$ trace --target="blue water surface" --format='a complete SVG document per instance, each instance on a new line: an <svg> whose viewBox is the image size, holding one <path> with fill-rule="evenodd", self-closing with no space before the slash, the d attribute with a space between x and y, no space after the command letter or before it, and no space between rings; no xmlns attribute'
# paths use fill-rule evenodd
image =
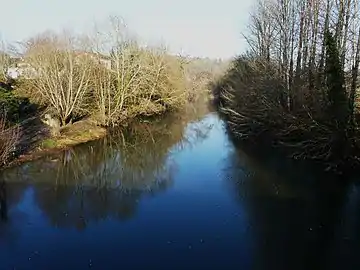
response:
<svg viewBox="0 0 360 270"><path fill-rule="evenodd" d="M329 191L320 196L312 190L293 188L289 177L285 178L254 166L250 158L236 149L228 139L222 123L215 114L209 114L201 120L188 124L181 139L169 144L169 148L159 150L162 145L172 138L161 134L149 144L131 144L135 150L116 149L94 165L89 160L105 146L97 142L76 148L70 153L59 158L49 157L5 171L3 176L6 181L6 197L1 206L6 211L0 223L0 269L208 269L360 269L358 256L360 235L360 212L358 190L355 185L345 191L343 196ZM127 166L136 151L141 152L132 167ZM152 165L158 158L162 163Z"/></svg>

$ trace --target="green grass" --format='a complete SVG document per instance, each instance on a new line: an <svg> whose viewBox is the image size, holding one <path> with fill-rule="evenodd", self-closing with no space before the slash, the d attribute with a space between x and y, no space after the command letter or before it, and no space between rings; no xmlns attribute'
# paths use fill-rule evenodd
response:
<svg viewBox="0 0 360 270"><path fill-rule="evenodd" d="M44 148L53 148L57 147L57 142L53 139L46 139L41 143L41 147Z"/></svg>

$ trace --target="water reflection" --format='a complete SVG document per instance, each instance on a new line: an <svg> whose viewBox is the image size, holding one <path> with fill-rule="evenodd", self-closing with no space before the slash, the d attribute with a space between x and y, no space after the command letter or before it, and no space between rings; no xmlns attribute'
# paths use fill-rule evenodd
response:
<svg viewBox="0 0 360 270"><path fill-rule="evenodd" d="M8 217L7 202L7 197L6 182L2 180L0 180L0 222L2 222L6 221Z"/></svg>
<svg viewBox="0 0 360 270"><path fill-rule="evenodd" d="M359 196L350 195L356 190L358 194L359 188L354 184L350 187L344 179L334 178L327 174L320 175L315 172L300 170L294 165L274 164L283 161L274 159L270 162L264 163L255 160L239 149L233 149L226 161L227 166L224 172L234 194L238 202L247 210L250 233L255 244L254 251L253 269L360 269L360 260L352 256L360 252L360 242L358 237L351 251L346 240L346 235L353 237L359 234L355 228L359 223L359 211L354 217L354 213L347 213L343 210L348 208L350 202L356 200L358 210L360 206ZM345 219L354 227L344 227ZM347 249L347 253L342 252Z"/></svg>
<svg viewBox="0 0 360 270"><path fill-rule="evenodd" d="M182 118L167 118L157 122L144 122L129 126L126 130L115 130L108 138L69 150L56 157L51 157L3 172L0 198L1 212L0 229L0 269L12 269L16 266L20 269L88 269L90 264L93 269L143 269L148 268L169 269L270 269L360 269L358 254L360 250L360 205L359 188L356 184L348 185L324 175L305 170L271 157L260 160L234 147L225 134L221 121L211 114L190 124Z"/></svg>
<svg viewBox="0 0 360 270"><path fill-rule="evenodd" d="M194 123L186 128L187 122L172 116L151 123L147 122L137 123L124 130L114 130L111 135L102 140L86 144L64 152L55 157L50 157L23 165L3 172L3 179L0 197L2 216L8 217L8 209L14 208L19 201L19 196L16 201L4 196L14 191L20 196L31 188L37 206L54 227L85 229L89 220L94 222L112 218L123 220L131 219L135 214L140 200L143 196L150 196L166 190L173 182L173 176L177 168L176 163L171 157L171 153L192 145L205 139L212 126L201 122Z"/></svg>

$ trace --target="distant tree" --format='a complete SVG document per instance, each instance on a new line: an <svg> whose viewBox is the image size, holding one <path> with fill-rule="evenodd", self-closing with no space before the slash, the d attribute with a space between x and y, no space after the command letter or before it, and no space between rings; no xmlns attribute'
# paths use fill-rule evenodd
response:
<svg viewBox="0 0 360 270"><path fill-rule="evenodd" d="M11 57L7 51L7 48L5 42L1 41L0 42L0 81L6 81L8 77L7 74L8 70L12 63Z"/></svg>

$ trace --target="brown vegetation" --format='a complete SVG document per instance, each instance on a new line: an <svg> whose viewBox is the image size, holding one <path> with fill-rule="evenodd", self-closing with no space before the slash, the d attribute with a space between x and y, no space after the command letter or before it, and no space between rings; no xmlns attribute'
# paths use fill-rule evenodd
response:
<svg viewBox="0 0 360 270"><path fill-rule="evenodd" d="M222 63L204 59L194 59L169 54L165 48L140 45L130 34L125 24L118 18L110 18L108 27L104 29L95 28L92 33L85 35L72 35L66 32L59 33L45 32L19 44L19 49L16 53L16 62L9 52L3 54L1 66L4 73L10 66L19 69L19 76L16 80L15 91L12 87L6 95L14 96L13 108L18 111L16 97L27 98L37 107L34 118L30 121L21 120L21 129L26 131L26 136L21 139L21 149L28 149L20 152L20 160L27 160L39 156L41 151L52 151L95 139L105 135L105 127L124 126L133 119L160 115L170 111L189 110L189 104L195 104L200 99L207 99L207 83L215 78ZM44 126L47 126L48 132L44 136ZM85 131L84 126L90 129ZM10 64L15 61L16 65Z"/></svg>
<svg viewBox="0 0 360 270"><path fill-rule="evenodd" d="M32 79L24 81L23 85L28 91L29 96L35 98L38 103L49 105L64 126L67 120L75 112L79 112L84 105L86 100L86 96L90 87L90 76L91 60L87 57L82 57L76 54L72 39L60 39L55 36L50 36L45 38L40 41L33 43L27 43L28 47L24 58L26 63L30 65L34 72Z"/></svg>
<svg viewBox="0 0 360 270"><path fill-rule="evenodd" d="M1 116L0 117L0 167L5 164L10 158L12 154L14 154L17 149L21 134L18 126L9 127L6 121L6 117L3 115Z"/></svg>
<svg viewBox="0 0 360 270"><path fill-rule="evenodd" d="M165 50L156 48L142 47L136 42L126 36L126 29L118 19L112 18L109 32L87 37L76 37L64 34L46 34L32 39L24 44L24 62L31 68L32 78L23 81L19 91L32 98L36 102L48 106L52 114L61 121L62 126L73 121L78 117L89 116L105 126L113 126L140 115L150 115L159 114L171 109L177 109L185 103L188 94L186 90L182 63L177 57L167 54Z"/></svg>
<svg viewBox="0 0 360 270"><path fill-rule="evenodd" d="M358 124L355 120L357 115L355 100L358 87L358 78L360 55L360 41L359 0L334 1L330 0L302 1L261 0L250 18L249 33L245 36L250 46L250 51L236 59L226 75L214 85L217 107L225 118L233 135L240 139L250 139L256 142L262 141L287 150L293 158L318 160L327 163L332 167L340 165L352 166L358 164L359 159L357 154L359 133Z"/></svg>

